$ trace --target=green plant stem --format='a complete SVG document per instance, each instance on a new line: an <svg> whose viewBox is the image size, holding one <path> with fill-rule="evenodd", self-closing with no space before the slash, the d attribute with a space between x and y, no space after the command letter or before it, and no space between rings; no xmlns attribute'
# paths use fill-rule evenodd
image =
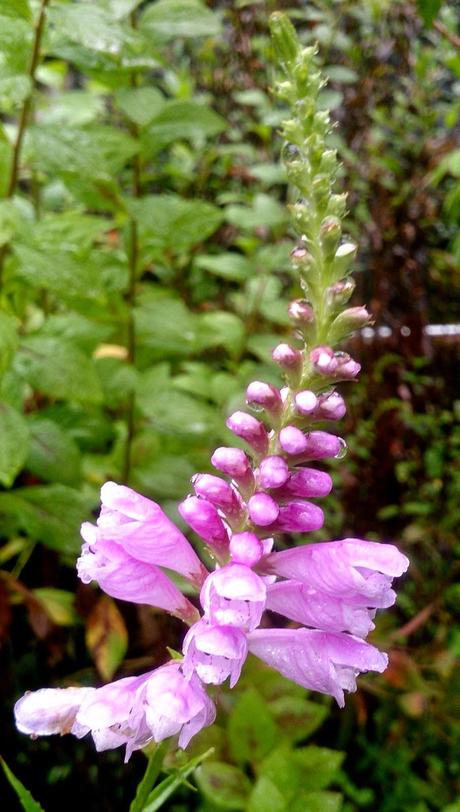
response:
<svg viewBox="0 0 460 812"><path fill-rule="evenodd" d="M31 56L28 68L27 75L31 82L31 88L25 100L20 114L16 136L13 146L12 158L9 178L6 193L6 198L11 199L15 193L18 181L20 160L23 142L29 118L33 97L33 92L35 88L35 75L39 60L41 44L44 30L45 16L46 8L50 0L41 0L40 6L34 27L35 30ZM0 285L2 280L4 262L8 249L8 244L4 244L0 250Z"/></svg>
<svg viewBox="0 0 460 812"><path fill-rule="evenodd" d="M127 329L127 361L131 364L135 364L136 352L136 338L134 314L136 291L136 284L139 254L139 242L137 221L132 217L129 223L129 280L126 295L126 302L128 310ZM125 484L129 483L131 468L131 452L135 429L135 392L130 392L128 399L126 413L126 435L122 473L122 479ZM134 198L139 198L141 194L141 160L138 152L133 159L132 193ZM129 128L132 136L138 139L139 133L137 125L129 122ZM133 89L137 86L137 76L134 72L131 79L131 85ZM136 16L134 12L130 16L132 28L136 28Z"/></svg>
<svg viewBox="0 0 460 812"><path fill-rule="evenodd" d="M143 777L137 788L136 794L129 808L129 812L142 812L146 804L151 791L155 784L161 770L168 745L168 741L162 741L148 756L148 763Z"/></svg>

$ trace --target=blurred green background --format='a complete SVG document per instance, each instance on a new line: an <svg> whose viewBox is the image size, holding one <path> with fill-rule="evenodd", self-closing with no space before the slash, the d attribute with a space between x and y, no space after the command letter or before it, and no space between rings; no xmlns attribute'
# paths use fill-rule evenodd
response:
<svg viewBox="0 0 460 812"><path fill-rule="evenodd" d="M237 810L252 812L460 812L459 543L460 447L458 377L460 257L460 2L435 0L318 0L274 3L215 0L96 0L0 0L0 561L1 755L48 812L86 808L87 812L127 810L146 761L139 753L124 767L120 751L96 754L91 743L67 738L30 741L13 730L12 703L26 690L51 685L90 684L148 669L166 660L166 646L179 647L181 625L149 608L117 603L77 581L74 565L79 548L79 523L97 512L99 487L107 479L123 480L160 503L180 523L175 505L188 491L192 473L208 470L214 446L231 442L224 417L244 403L244 386L253 378L278 381L269 350L289 333L287 301L301 292L288 260L293 243L285 204L288 199L276 130L284 114L268 93L275 74L267 29L268 15L274 8L288 10L304 44L318 42L321 62L330 79L321 101L339 124L333 138L343 163L341 185L349 194L348 232L359 244L354 303L367 303L376 319L374 332L355 336L346 348L364 365L359 384L342 386L350 408L342 426L350 453L332 466L336 489L326 504L326 529L317 539L354 535L396 542L412 559L396 608L380 617L372 641L390 652L390 667L383 676L363 678L343 712L252 662L235 691L219 693L219 723L193 740L193 755L215 746L214 755L191 778L198 791L182 786L166 807L170 812ZM10 789L1 785L8 812L19 807Z"/></svg>

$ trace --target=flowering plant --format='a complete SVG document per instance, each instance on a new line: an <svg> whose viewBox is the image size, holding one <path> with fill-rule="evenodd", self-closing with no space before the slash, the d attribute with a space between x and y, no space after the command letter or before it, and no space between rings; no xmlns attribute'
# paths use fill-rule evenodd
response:
<svg viewBox="0 0 460 812"><path fill-rule="evenodd" d="M390 607L396 599L391 580L407 571L409 561L392 545L351 538L303 545L275 551L277 535L321 530L324 518L322 509L311 500L328 496L333 484L328 473L310 464L344 455L345 441L325 428L345 415L345 400L334 388L338 382L355 380L361 366L346 353L333 348L352 331L370 322L365 307L346 307L354 287L349 275L356 246L341 235L347 197L334 191L339 162L328 142L331 129L328 113L319 109L316 101L324 81L316 66L314 48L301 48L289 21L277 13L271 19L273 41L284 78L276 86L277 97L289 104L293 117L285 121L281 132L286 142L283 153L288 179L301 193L290 209L300 240L291 257L306 298L293 301L288 310L295 327L295 344L279 343L272 354L286 381L282 388L256 380L247 387L246 400L253 413L238 411L228 417L227 426L246 447L218 447L210 458L213 466L222 476L200 472L192 478L193 493L178 506L182 518L201 539L215 565L212 571L206 568L186 538L157 505L124 485L108 482L101 489L102 508L96 524L82 525L84 543L77 567L82 582L96 581L110 597L153 606L180 618L188 627L181 656L144 675L124 678L99 688L44 689L24 695L15 706L18 729L32 736L71 732L79 738L91 733L98 751L126 745L126 759L136 750L178 735L178 747L185 748L196 733L214 721L217 709L207 687L229 681L230 689L237 683L249 652L303 687L333 696L342 707L345 691L354 691L359 673L385 670L388 656L366 641L377 609ZM191 588L199 589L199 606L184 595L169 573L180 574ZM298 625L272 628L267 622L266 609Z"/></svg>

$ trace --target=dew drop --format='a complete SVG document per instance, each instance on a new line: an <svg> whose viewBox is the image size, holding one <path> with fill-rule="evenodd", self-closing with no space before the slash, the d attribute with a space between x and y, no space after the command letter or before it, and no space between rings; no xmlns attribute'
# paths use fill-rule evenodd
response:
<svg viewBox="0 0 460 812"><path fill-rule="evenodd" d="M288 143L283 147L282 154L283 158L286 163L292 163L300 158L300 151L296 145Z"/></svg>
<svg viewBox="0 0 460 812"><path fill-rule="evenodd" d="M339 443L340 441L340 446L341 446L338 452L335 456L336 459L343 459L346 455L348 451L348 447L347 444L343 438L339 437L338 436Z"/></svg>

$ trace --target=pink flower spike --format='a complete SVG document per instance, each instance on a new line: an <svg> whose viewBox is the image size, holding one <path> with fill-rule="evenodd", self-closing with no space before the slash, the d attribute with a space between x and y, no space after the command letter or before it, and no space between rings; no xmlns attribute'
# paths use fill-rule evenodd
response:
<svg viewBox="0 0 460 812"><path fill-rule="evenodd" d="M83 583L89 583L93 580L97 582L102 590L112 597L130 602L150 605L164 610L188 623L194 622L197 617L197 611L172 581L157 567L135 559L127 554L122 547L114 542L96 539L97 532L95 526L85 522L82 526L82 534L87 543L83 545L80 557L77 561L77 572Z"/></svg>
<svg viewBox="0 0 460 812"><path fill-rule="evenodd" d="M227 626L217 626L209 625L204 619L191 628L184 639L183 652L185 657L183 665L184 674L189 679L194 671L205 684L221 684L230 676L230 688L234 687L240 676L242 667L247 656L248 648L246 634L238 628Z"/></svg>
<svg viewBox="0 0 460 812"><path fill-rule="evenodd" d="M317 397L313 391L307 390L303 390L295 395L295 402L296 408L299 413L304 415L313 413L317 404Z"/></svg>
<svg viewBox="0 0 460 812"><path fill-rule="evenodd" d="M248 638L250 651L284 676L308 689L331 695L335 698L340 707L344 706L344 689L353 693L356 689L356 679L360 672L372 671L383 672L388 664L387 655L360 639L344 633L333 633L307 629L258 629L249 634Z"/></svg>
<svg viewBox="0 0 460 812"><path fill-rule="evenodd" d="M220 508L226 513L230 515L236 515L241 512L242 506L236 493L229 484L219 477L208 474L197 474L192 478L192 482L196 495L203 498L212 503L215 507Z"/></svg>
<svg viewBox="0 0 460 812"><path fill-rule="evenodd" d="M289 478L290 473L287 462L281 456L271 456L263 458L259 466L258 475L260 486L264 488L277 488L285 484Z"/></svg>
<svg viewBox="0 0 460 812"><path fill-rule="evenodd" d="M227 550L228 544L228 536L226 528L215 507L211 502L197 497L191 496L179 504L178 509L181 516L189 525L206 543L217 551Z"/></svg>
<svg viewBox="0 0 460 812"><path fill-rule="evenodd" d="M296 497L308 498L315 497L323 497L328 495L332 489L333 484L330 475L322 471L306 467L295 470L284 485L274 491L273 495L277 500L285 498Z"/></svg>
<svg viewBox="0 0 460 812"><path fill-rule="evenodd" d="M253 404L262 408L269 412L276 414L281 410L282 402L279 389L269 384L258 381L253 381L248 386L246 392L246 400L249 405Z"/></svg>
<svg viewBox="0 0 460 812"><path fill-rule="evenodd" d="M233 534L230 541L230 551L233 563L237 563L252 567L256 565L266 552L262 541L252 532L246 531L238 534Z"/></svg>
<svg viewBox="0 0 460 812"><path fill-rule="evenodd" d="M271 533L276 532L297 532L302 533L320 529L323 525L324 521L324 514L320 507L307 501L292 501L280 506L278 518L267 528Z"/></svg>
<svg viewBox="0 0 460 812"><path fill-rule="evenodd" d="M374 627L373 620L376 610L371 610L318 591L299 581L289 580L275 583L268 586L266 608L304 625L323 630L335 632L346 631L364 639Z"/></svg>
<svg viewBox="0 0 460 812"><path fill-rule="evenodd" d="M237 411L230 416L226 422L227 427L237 436L244 440L259 454L265 454L268 447L268 435L264 424L251 415L241 411Z"/></svg>
<svg viewBox="0 0 460 812"><path fill-rule="evenodd" d="M265 562L266 572L298 580L312 588L359 606L374 608L386 608L394 604L396 595L391 587L393 577L399 577L408 569L409 560L393 545L350 538L338 541L309 544L269 555Z"/></svg>
<svg viewBox="0 0 460 812"><path fill-rule="evenodd" d="M180 573L194 582L197 586L201 585L207 573L201 562L183 533L175 526L156 503L140 495L128 487L107 481L101 488L101 510L97 525L97 539L116 542L132 557L145 563L163 566Z"/></svg>
<svg viewBox="0 0 460 812"><path fill-rule="evenodd" d="M70 687L53 689L49 688L27 693L17 701L14 707L16 726L20 732L33 736L71 733L75 722L76 716L82 702L94 694L95 689L88 687Z"/></svg>
<svg viewBox="0 0 460 812"><path fill-rule="evenodd" d="M258 626L265 606L266 588L264 581L248 567L241 564L231 563L211 573L206 580L201 591L200 600L206 617L212 624L236 627L245 630L252 630Z"/></svg>
<svg viewBox="0 0 460 812"><path fill-rule="evenodd" d="M168 737L179 734L179 748L186 748L192 737L204 727L208 726L214 722L216 714L214 703L208 696L196 674L187 679L183 673L180 662L171 662L155 670L144 684L138 701L142 705L147 727L150 731L154 741L159 742Z"/></svg>
<svg viewBox="0 0 460 812"><path fill-rule="evenodd" d="M260 492L253 495L248 502L248 510L250 519L255 525L262 526L266 526L272 524L277 518L280 510L277 504L267 493Z"/></svg>

